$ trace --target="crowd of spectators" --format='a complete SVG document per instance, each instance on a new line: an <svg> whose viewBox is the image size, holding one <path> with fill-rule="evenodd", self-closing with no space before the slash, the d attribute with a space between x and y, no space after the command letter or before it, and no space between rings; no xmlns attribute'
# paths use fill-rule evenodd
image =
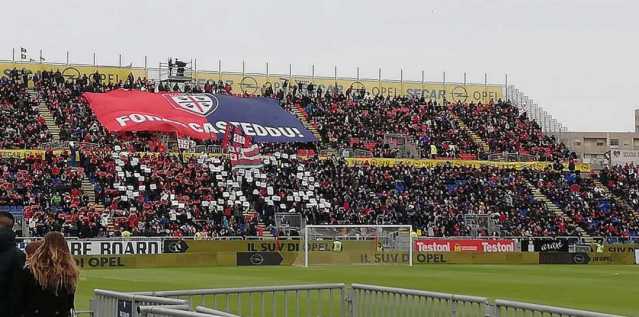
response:
<svg viewBox="0 0 639 317"><path fill-rule="evenodd" d="M611 192L627 201L635 211L639 211L639 167L632 164L627 164L622 166L620 165L606 168L600 172L599 177L600 182L609 188Z"/></svg>
<svg viewBox="0 0 639 317"><path fill-rule="evenodd" d="M155 236L160 235L170 235L174 236L193 235L197 232L204 233L208 236L256 236L257 219L244 219L244 213L236 206L230 206L221 211L209 208L209 201L216 201L217 197L221 198L222 189L208 165L194 156L189 158L179 157L164 153L154 155L97 149L87 149L82 151L81 162L90 178L95 184L96 200L104 205L114 221L116 230L125 230L137 235Z"/></svg>
<svg viewBox="0 0 639 317"><path fill-rule="evenodd" d="M479 151L472 139L456 124L451 112L435 103L412 97L374 97L364 94L338 92L327 90L325 94L317 91L311 94L295 86L290 89L284 88L274 93L271 88L260 92L267 96L280 99L284 108L292 112L295 106L299 106L307 112L313 125L317 126L322 139L320 143L322 147L361 149L369 151L373 156L394 157L398 155L399 145L392 143L399 138L385 139L385 135L394 135L404 139L400 142L414 145L415 151L406 156L421 158L456 158L465 153L477 158ZM227 83L206 82L202 88L198 85L169 86L162 83L156 86L150 81L130 78L124 83L100 83L99 75L67 80L58 72L45 72L35 75L33 80L41 98L45 100L61 130L61 139L112 145L126 138L126 134L111 135L101 126L86 103L81 97L81 93L87 91L106 91L116 88L127 88L157 91L204 92L232 94L231 86ZM133 136L142 143L150 143L145 137ZM211 142L200 142L200 144L211 144ZM133 138L128 133L128 139Z"/></svg>
<svg viewBox="0 0 639 317"><path fill-rule="evenodd" d="M467 104L460 101L448 105L452 110L470 129L478 134L489 146L491 153L515 153L525 156L532 156L534 161L551 161L557 159L567 159L571 157L571 153L563 143L559 143L554 137L545 135L538 124L533 120L528 119L525 113L520 113L519 108L510 103L499 100L495 103L492 101L487 104Z"/></svg>
<svg viewBox="0 0 639 317"><path fill-rule="evenodd" d="M616 203L605 188L597 185L589 175L584 176L580 172L571 171L567 172L552 170L544 171L527 171L527 177L550 199L575 223L585 229L587 233L594 236L614 237L622 237L637 236L639 232L639 220Z"/></svg>
<svg viewBox="0 0 639 317"><path fill-rule="evenodd" d="M463 154L478 155L478 149L468 134L458 126L450 112L436 103L413 97L373 97L366 95L362 98L352 98L342 95L328 94L311 98L305 97L300 101L313 122L317 126L321 136L323 145L335 148L356 148L369 150L375 157L396 157L398 145L415 144L417 152L409 156L417 158L455 158ZM402 144L393 144L393 135L403 138Z"/></svg>
<svg viewBox="0 0 639 317"><path fill-rule="evenodd" d="M477 233L481 235L509 235L520 236L559 235L571 232L560 220L549 214L543 205L534 199L530 190L525 186L523 176L514 170L484 167L479 169L455 166L448 164L431 168L420 168L408 166L380 167L364 165L349 167L342 161L331 161L327 160L320 163L323 168L319 171L321 193L328 199L332 200L343 220L347 223L408 223L422 230L426 236L461 236L470 234L473 229L466 221L465 215L473 214L480 223L482 218L485 223ZM485 225L489 222L493 223L492 233L490 227Z"/></svg>
<svg viewBox="0 0 639 317"><path fill-rule="evenodd" d="M571 154L563 144L559 143L551 136L545 136L537 124L527 118L517 107L502 101L479 104L446 103L440 106L435 102L415 97L375 97L365 92L349 88L344 92L328 89L324 91L309 84L305 87L286 84L275 93L272 87L262 88L260 94L281 100L283 107L290 111L298 106L305 111L312 124L317 127L321 137L320 147L359 149L368 151L372 156L397 157L403 144L405 150L402 156L421 158L477 158L483 154L469 135L458 125L457 118L461 120L487 143L491 153L515 153L538 160L568 159ZM85 91L100 92L118 88L138 89L152 91L203 92L233 94L231 86L226 82L207 82L202 85L169 85L131 76L125 80L117 83L104 81L99 73L66 80L60 71L52 72L40 72L33 75L32 80L41 97L45 100L60 127L62 139L110 145L124 137L150 143L145 137L126 135L113 136L106 132L93 115L87 104L80 96ZM36 117L32 121L44 131L44 138L48 136L43 120ZM40 133L27 133L32 139ZM22 81L21 73L16 71L16 77Z"/></svg>
<svg viewBox="0 0 639 317"><path fill-rule="evenodd" d="M524 184L524 174L509 169L456 167L449 164L427 168L418 168L409 166L379 167L367 165L349 166L342 158L300 160L294 153L274 152L260 169L233 170L226 159L219 157L193 156L176 156L169 154L148 155L104 148L88 148L81 151L80 165L95 185L96 200L105 206L105 210L97 211L85 203L38 218L41 224L52 218L65 220L54 224L64 225L84 236L116 235L124 231L137 235L155 235L178 236L199 234L205 236L261 236L258 221L272 228L277 211L301 213L308 224L412 224L428 236L460 236L469 234L531 236L574 235L574 227L548 212L543 205L534 199L531 192ZM466 222L469 214L479 215L490 220L477 231Z"/></svg>
<svg viewBox="0 0 639 317"><path fill-rule="evenodd" d="M42 235L53 229L77 234L77 212L88 205L88 198L81 192L81 181L83 174L82 169L78 169L71 166L68 154L56 155L48 152L44 158L37 156L30 156L23 158L0 158L0 206L23 206L24 216L28 221L29 229L33 235Z"/></svg>
<svg viewBox="0 0 639 317"><path fill-rule="evenodd" d="M0 148L20 149L36 147L43 143L48 142L51 138L44 120L39 114L37 101L30 96L27 90L27 85L24 76L19 72L15 71L10 73L8 77L0 77L0 122L2 122L0 129Z"/></svg>

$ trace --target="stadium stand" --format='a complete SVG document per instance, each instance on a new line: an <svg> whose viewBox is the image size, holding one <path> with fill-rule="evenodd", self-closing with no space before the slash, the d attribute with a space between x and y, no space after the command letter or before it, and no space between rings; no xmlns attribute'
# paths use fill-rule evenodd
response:
<svg viewBox="0 0 639 317"><path fill-rule="evenodd" d="M639 223L633 215L628 213L614 201L607 190L597 185L589 175L585 176L578 172L564 172L549 170L544 172L528 171L527 175L531 181L536 183L537 187L556 204L576 223L586 230L590 235L607 237L612 236L619 236L623 237L636 236L639 231Z"/></svg>
<svg viewBox="0 0 639 317"><path fill-rule="evenodd" d="M565 159L570 158L570 151L562 144L557 142L553 136L545 136L536 122L529 120L524 113L520 113L518 108L509 103L500 100L495 103L491 102L485 105L479 104L464 104L460 102L451 104L451 108L467 126L478 134L489 146L492 153L516 153L523 156L532 156L532 160L539 161L551 161L555 159Z"/></svg>
<svg viewBox="0 0 639 317"><path fill-rule="evenodd" d="M232 171L226 158L171 153L170 137L149 133L110 134L100 124L80 94L85 91L104 92L118 87L144 90L233 93L228 84L207 82L204 86L170 86L130 77L125 82L102 84L99 74L67 81L59 72L34 73L32 84L39 99L46 104L60 129L63 153L55 154L49 149L44 158L3 158L0 162L0 206L22 206L32 235L42 235L53 229L60 229L69 235L87 237L120 235L124 230L136 235L189 236L199 232L209 236L250 236L277 233L273 215L281 210L301 213L309 224L351 224L410 223L428 236L460 236L472 234L465 216L472 214L486 216L495 223L494 231L484 229L476 234L514 236L567 236L580 234L580 227L589 235L625 237L639 234L639 224L634 214L639 206L635 167L630 166L605 169L598 177L609 190L602 188L589 176L574 172L574 157L564 145L543 134L539 126L508 102L497 101L486 104L447 103L444 107L432 101L410 97L375 98L359 91L340 93L291 89L263 89L262 95L278 98L285 109L303 116L320 135L320 144L263 144L261 151L270 156L269 163L259 170L239 175ZM29 80L16 71L0 80L0 103L6 124L0 148L38 148L52 139L46 125L38 115L36 101L29 93ZM336 156L319 160L319 153L331 149L335 153L344 148L360 150L373 157L458 158L486 158L485 143L492 152L518 153L518 158L555 162L555 168L543 171L487 167L475 168L446 165L434 167L351 165ZM388 135L402 135L414 148L407 156L389 141ZM537 188L560 208L566 217L553 213L532 192ZM94 187L96 204L90 203L86 192L81 191L85 175ZM631 208L620 208L613 196L629 201ZM561 160L569 160L569 172L561 172ZM198 143L205 146L218 145L217 140Z"/></svg>
<svg viewBox="0 0 639 317"><path fill-rule="evenodd" d="M106 207L98 219L101 225L90 230L81 228L86 224L77 224L68 231L82 231L82 235L111 235L127 229L135 235L192 235L196 232L205 232L207 236L244 235L249 236L256 235L259 221L272 226L275 211L294 211L304 215L309 224L348 224L411 223L429 236L462 236L470 233L463 216L467 213L488 214L498 222L499 232L480 232L481 235L501 234L519 236L531 236L574 235L574 229L545 210L544 206L533 198L529 189L523 185L523 175L513 170L493 168L472 169L448 165L436 168L349 166L342 160L300 160L278 152L253 180L246 175L244 181L234 187L227 184L232 174L226 159L193 157L186 159L166 154L144 156L140 153L118 152L102 149L85 149L81 155L81 164L89 177L95 183L96 199ZM95 213L90 209L79 210L71 208L62 211L86 218ZM229 193L233 193L236 204L228 207ZM241 196L245 197L248 206L239 205ZM128 192L135 192L135 198L124 198ZM108 224L115 226L109 231ZM236 190L243 193L236 196Z"/></svg>
<svg viewBox="0 0 639 317"><path fill-rule="evenodd" d="M38 147L41 144L50 141L51 136L47 129L44 119L39 115L37 104L31 97L27 90L27 87L22 76L18 71L11 73L11 77L6 77L0 78L0 121L3 123L0 129L0 148L12 148L17 149Z"/></svg>
<svg viewBox="0 0 639 317"><path fill-rule="evenodd" d="M68 155L54 155L48 152L44 159L37 157L28 157L23 159L5 158L0 158L0 206L23 206L25 219L28 219L29 227L33 235L42 235L53 229L70 233L68 225L72 223L78 210L88 205L87 197L81 191L81 180L83 173L82 169L72 167Z"/></svg>
<svg viewBox="0 0 639 317"><path fill-rule="evenodd" d="M387 98L381 97L353 98L341 96L333 98L328 93L325 97L319 97L312 99L303 99L304 108L319 131L324 145L335 148L360 148L372 152L374 157L397 157L397 151L384 142L384 136L388 134L398 134L416 141L419 151L411 156L419 158L444 158L459 157L464 154L469 154L476 157L478 153L478 148L472 141L457 125L450 112L431 101L409 97L401 97Z"/></svg>
<svg viewBox="0 0 639 317"><path fill-rule="evenodd" d="M629 209L635 213L635 217L639 217L638 211L639 209L639 198L638 167L631 164L627 164L623 166L619 166L607 167L599 173L599 182L604 185L615 195L621 198L619 201L620 204L627 204L627 209Z"/></svg>

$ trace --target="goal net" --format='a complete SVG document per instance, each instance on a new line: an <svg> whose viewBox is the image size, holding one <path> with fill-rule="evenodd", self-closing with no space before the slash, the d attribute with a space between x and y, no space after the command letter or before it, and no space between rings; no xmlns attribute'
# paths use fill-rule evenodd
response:
<svg viewBox="0 0 639 317"><path fill-rule="evenodd" d="M307 225L304 229L304 265L307 267L311 265L367 264L380 265L407 265L412 266L412 226L408 225Z"/></svg>

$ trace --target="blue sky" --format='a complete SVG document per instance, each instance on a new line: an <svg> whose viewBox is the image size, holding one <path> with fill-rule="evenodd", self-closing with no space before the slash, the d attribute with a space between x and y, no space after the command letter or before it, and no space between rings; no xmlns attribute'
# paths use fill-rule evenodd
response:
<svg viewBox="0 0 639 317"><path fill-rule="evenodd" d="M336 64L340 75L353 76L358 65L361 77L376 77L378 67L382 67L384 78L398 78L403 67L405 78L419 80L424 69L427 80L441 80L444 71L448 81L461 81L465 71L470 81L482 81L485 71L491 83L503 83L505 74L509 75L510 81L532 98L572 131L630 131L634 129L634 109L638 108L639 80L639 40L638 1L544 1L472 1L447 0L443 1L320 1L177 1L153 0L139 1L47 0L4 3L2 40L0 44L0 59L11 59L11 48L26 47L34 56L41 48L49 61L63 61L68 50L72 62L91 63L94 51L100 64L117 64L119 54L123 54L123 64L143 65L145 55L153 65L169 56L198 59L199 68L216 69L218 59L222 60L224 70L240 70L244 59L249 72L263 71L265 62L270 62L270 71L287 73L290 62L294 73L310 74L313 63L317 74L331 75Z"/></svg>

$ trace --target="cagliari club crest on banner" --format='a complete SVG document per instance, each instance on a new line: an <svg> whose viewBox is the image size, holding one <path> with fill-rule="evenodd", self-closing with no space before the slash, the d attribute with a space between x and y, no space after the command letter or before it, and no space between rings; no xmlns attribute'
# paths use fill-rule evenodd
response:
<svg viewBox="0 0 639 317"><path fill-rule="evenodd" d="M181 94L177 95L173 94L162 94L176 109L189 112L190 113L206 117L217 110L219 103L215 96L208 94Z"/></svg>

